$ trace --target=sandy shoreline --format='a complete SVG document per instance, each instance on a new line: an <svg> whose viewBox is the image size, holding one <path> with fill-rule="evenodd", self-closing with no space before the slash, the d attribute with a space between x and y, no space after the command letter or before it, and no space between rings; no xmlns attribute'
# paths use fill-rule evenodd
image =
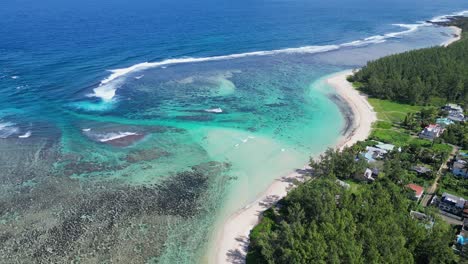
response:
<svg viewBox="0 0 468 264"><path fill-rule="evenodd" d="M462 29L458 27L454 26L452 26L448 27L454 30L453 37L442 44L442 46L446 47L454 42L455 42L461 39L462 33Z"/></svg>
<svg viewBox="0 0 468 264"><path fill-rule="evenodd" d="M216 236L216 247L210 250L208 254L208 261L211 263L245 263L245 258L247 251L249 234L251 230L258 222L260 214L286 195L289 189L293 187L292 181L303 179L303 175L309 168L307 165L293 173L278 179L273 182L266 191L261 194L258 199L229 217L224 223ZM348 123L344 134L335 147L341 149L346 146L350 146L361 140L365 140L370 135L372 123L377 120L376 114L367 100L366 96L361 94L356 90L352 86L345 78L352 73L351 69L330 76L325 82L335 89L339 101L343 101L348 105L340 107ZM453 37L440 45L445 47L461 39L462 35L462 30L454 26L450 26L453 30ZM347 108L344 113L343 108Z"/></svg>
<svg viewBox="0 0 468 264"><path fill-rule="evenodd" d="M246 255L250 230L258 223L260 214L286 195L289 189L293 186L292 181L297 180L301 180L305 171L307 171L308 165L292 173L274 181L264 193L254 202L245 207L228 218L223 224L222 229L216 237L216 247L210 255L209 263L243 263ZM350 70L334 74L325 81L336 90L336 94L347 103L352 113L352 123L345 135L339 141L336 147L341 148L352 145L358 141L366 139L371 131L371 125L376 119L376 115L366 98L353 88L345 78L353 72Z"/></svg>

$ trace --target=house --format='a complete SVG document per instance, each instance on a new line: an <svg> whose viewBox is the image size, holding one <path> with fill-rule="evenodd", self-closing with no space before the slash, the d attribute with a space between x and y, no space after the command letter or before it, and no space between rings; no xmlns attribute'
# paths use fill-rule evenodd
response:
<svg viewBox="0 0 468 264"><path fill-rule="evenodd" d="M375 179L373 176L373 173L371 169L367 168L363 174L359 174L355 176L355 178L356 180L372 182L376 180Z"/></svg>
<svg viewBox="0 0 468 264"><path fill-rule="evenodd" d="M447 118L452 121L459 122L463 122L465 119L464 115L464 111L462 107L456 104L448 104L444 106L443 109L444 110L448 112L448 116Z"/></svg>
<svg viewBox="0 0 468 264"><path fill-rule="evenodd" d="M466 220L468 220L468 201L465 201L464 208L462 215L465 219ZM468 229L468 226L467 227Z"/></svg>
<svg viewBox="0 0 468 264"><path fill-rule="evenodd" d="M425 166L419 165L415 166L414 166L410 169L416 172L420 175L429 175L432 171L431 169Z"/></svg>
<svg viewBox="0 0 468 264"><path fill-rule="evenodd" d="M466 160L460 159L456 161L455 161L452 168L452 172L454 175L466 178L468 178L468 165Z"/></svg>
<svg viewBox="0 0 468 264"><path fill-rule="evenodd" d="M393 151L393 150L395 147L396 146L391 144L387 144L381 143L379 142L375 147L388 152Z"/></svg>
<svg viewBox="0 0 468 264"><path fill-rule="evenodd" d="M379 148L373 147L368 147L370 146L366 147L366 153L364 153L364 156L368 162L373 162L377 159L382 159L388 152L385 150Z"/></svg>
<svg viewBox="0 0 468 264"><path fill-rule="evenodd" d="M443 128L440 126L435 124L431 124L424 128L424 129L419 135L419 137L423 139L427 139L432 140L439 137L442 133L443 132Z"/></svg>
<svg viewBox="0 0 468 264"><path fill-rule="evenodd" d="M463 113L457 112L453 112L449 113L449 114L447 118L453 121L457 122L461 122L465 121L465 117Z"/></svg>
<svg viewBox="0 0 468 264"><path fill-rule="evenodd" d="M454 124L454 121L453 121L448 118L440 118L436 119L436 124L442 127L443 128L445 128L449 126L450 125Z"/></svg>
<svg viewBox="0 0 468 264"><path fill-rule="evenodd" d="M371 169L367 168L364 173L364 177L368 180L370 181L374 181L376 179L373 176L373 171Z"/></svg>
<svg viewBox="0 0 468 264"><path fill-rule="evenodd" d="M422 196L424 192L424 188L423 187L416 184L409 184L405 186L407 187L415 192L414 199L418 200L421 199Z"/></svg>
<svg viewBox="0 0 468 264"><path fill-rule="evenodd" d="M461 216L463 211L465 203L465 199L462 198L457 196L446 193L443 193L442 197L440 200L439 205L439 209L443 211L447 212L451 214Z"/></svg>
<svg viewBox="0 0 468 264"><path fill-rule="evenodd" d="M458 112L463 113L463 108L460 106L456 104L447 104L443 107L443 111L444 110L450 113L451 112Z"/></svg>

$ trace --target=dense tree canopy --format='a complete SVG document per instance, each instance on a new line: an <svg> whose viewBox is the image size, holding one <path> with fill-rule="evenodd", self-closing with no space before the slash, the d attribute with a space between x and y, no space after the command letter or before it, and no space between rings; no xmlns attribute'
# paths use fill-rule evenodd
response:
<svg viewBox="0 0 468 264"><path fill-rule="evenodd" d="M442 138L445 142L453 144L461 147L464 149L468 149L468 125L465 121L465 123L459 123L450 125L442 135Z"/></svg>
<svg viewBox="0 0 468 264"><path fill-rule="evenodd" d="M426 223L417 221L410 216L409 211L416 205L408 198L411 192L404 187L405 180L400 177L402 170L398 156L385 163L385 177L371 184L360 185L358 190L347 190L336 183L334 172L346 158L333 151L329 151L322 157L323 163L314 163L318 178L301 185L289 193L281 203L280 209L269 209L260 224L252 231L247 263L455 263L456 258L449 244L455 235L443 221L436 221L432 228L428 228Z"/></svg>
<svg viewBox="0 0 468 264"><path fill-rule="evenodd" d="M386 57L370 62L353 76L350 80L362 83L361 89L366 93L374 97L393 100L411 104L428 104L433 97L443 98L447 102L458 102L466 107L468 103L468 33L465 33L463 39L446 47L436 47L411 51ZM464 18L452 23L463 28L463 32L468 32L468 18Z"/></svg>

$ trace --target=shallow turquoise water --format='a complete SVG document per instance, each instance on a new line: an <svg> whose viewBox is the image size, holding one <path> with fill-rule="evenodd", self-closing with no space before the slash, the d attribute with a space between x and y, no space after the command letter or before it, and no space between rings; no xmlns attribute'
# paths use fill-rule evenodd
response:
<svg viewBox="0 0 468 264"><path fill-rule="evenodd" d="M330 96L334 92L322 82L325 75L346 69L360 67L368 60L401 51L440 44L451 36L451 30L421 23L401 26L381 25L376 18L369 24L356 23L355 31L338 34L344 25L349 25L356 18L346 15L339 22L334 15L328 18L314 16L314 21L327 21L334 33L323 30L311 35L314 41L307 42L292 31L300 21L292 21L289 30L293 40L285 41L286 31L277 31L279 44L266 41L275 31L258 32L258 40L249 35L237 41L228 20L224 22L229 41L223 41L218 29L184 48L184 40L194 37L190 30L190 37L179 35L166 43L146 43L143 36L124 49L121 43L105 42L112 34L102 32L103 28L114 26L125 36L134 36L134 30L144 36L148 23L144 18L137 30L133 23L127 27L117 26L122 20L105 19L94 29L104 35L95 40L85 34L92 29L72 24L57 24L45 13L39 12L36 23L50 26L50 32L30 32L40 44L58 34L60 43L36 50L35 43L29 43L21 25L11 24L23 30L5 36L5 48L0 49L2 70L0 121L0 199L0 233L7 234L0 262L29 261L97 263L101 262L136 263L154 262L169 263L195 263L204 255L207 240L224 218L252 201L275 179L303 166L309 158L337 143L345 125L344 118ZM390 13L386 19L395 22L409 22L436 14L430 13L441 4L436 2L412 19ZM140 64L109 73L102 67L119 68L147 59L147 52L167 48L160 59L151 57L152 64ZM86 56L76 47L87 47ZM77 41L71 32L79 35L79 45L71 40ZM88 21L85 15L71 18ZM30 21L22 26L35 28ZM197 52L190 51L190 47L200 47ZM284 49L290 45L304 48ZM176 60L165 60L176 54ZM124 56L115 51L128 51ZM58 9L51 13L66 11Z"/></svg>

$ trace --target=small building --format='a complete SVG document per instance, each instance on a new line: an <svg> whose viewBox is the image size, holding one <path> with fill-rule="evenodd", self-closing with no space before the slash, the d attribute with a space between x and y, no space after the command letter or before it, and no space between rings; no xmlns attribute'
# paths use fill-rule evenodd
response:
<svg viewBox="0 0 468 264"><path fill-rule="evenodd" d="M454 124L454 121L453 121L448 118L440 118L436 119L436 124L444 128L448 127L450 125Z"/></svg>
<svg viewBox="0 0 468 264"><path fill-rule="evenodd" d="M410 169L416 172L420 175L429 175L432 171L431 169L425 166L419 165L415 166L414 166Z"/></svg>
<svg viewBox="0 0 468 264"><path fill-rule="evenodd" d="M459 122L463 122L465 121L465 117L463 113L457 112L453 112L449 113L449 114L447 118L451 120L452 121Z"/></svg>
<svg viewBox="0 0 468 264"><path fill-rule="evenodd" d="M405 186L407 187L415 192L414 199L418 200L421 199L422 196L424 192L424 188L423 187L416 184L409 184Z"/></svg>
<svg viewBox="0 0 468 264"><path fill-rule="evenodd" d="M463 198L453 195L447 193L443 193L442 197L440 200L439 205L439 209L454 215L461 216L464 209L465 201Z"/></svg>
<svg viewBox="0 0 468 264"><path fill-rule="evenodd" d="M359 174L355 175L355 179L357 180L371 182L375 181L375 178L373 177L373 173L371 169L367 168L363 174Z"/></svg>
<svg viewBox="0 0 468 264"><path fill-rule="evenodd" d="M432 140L439 137L443 132L443 128L440 126L436 124L431 124L424 128L424 129L419 135L419 137L423 139L427 139Z"/></svg>
<svg viewBox="0 0 468 264"><path fill-rule="evenodd" d="M458 112L463 113L463 108L460 106L456 104L447 104L443 107L443 111L444 110L450 113L451 112Z"/></svg>
<svg viewBox="0 0 468 264"><path fill-rule="evenodd" d="M457 176L461 177L468 178L468 164L466 160L464 160L460 159L460 160L455 161L452 168L452 173Z"/></svg>
<svg viewBox="0 0 468 264"><path fill-rule="evenodd" d="M364 153L364 156L368 162L373 162L378 159L382 159L388 152L385 150L379 148L373 147L368 147L370 146L366 147L366 153Z"/></svg>
<svg viewBox="0 0 468 264"><path fill-rule="evenodd" d="M375 147L388 152L394 151L393 150L395 147L395 145L389 144L380 143L375 146Z"/></svg>
<svg viewBox="0 0 468 264"><path fill-rule="evenodd" d="M464 208L462 215L465 219L466 220L468 220L468 201L465 201ZM468 226L467 227L468 229Z"/></svg>

